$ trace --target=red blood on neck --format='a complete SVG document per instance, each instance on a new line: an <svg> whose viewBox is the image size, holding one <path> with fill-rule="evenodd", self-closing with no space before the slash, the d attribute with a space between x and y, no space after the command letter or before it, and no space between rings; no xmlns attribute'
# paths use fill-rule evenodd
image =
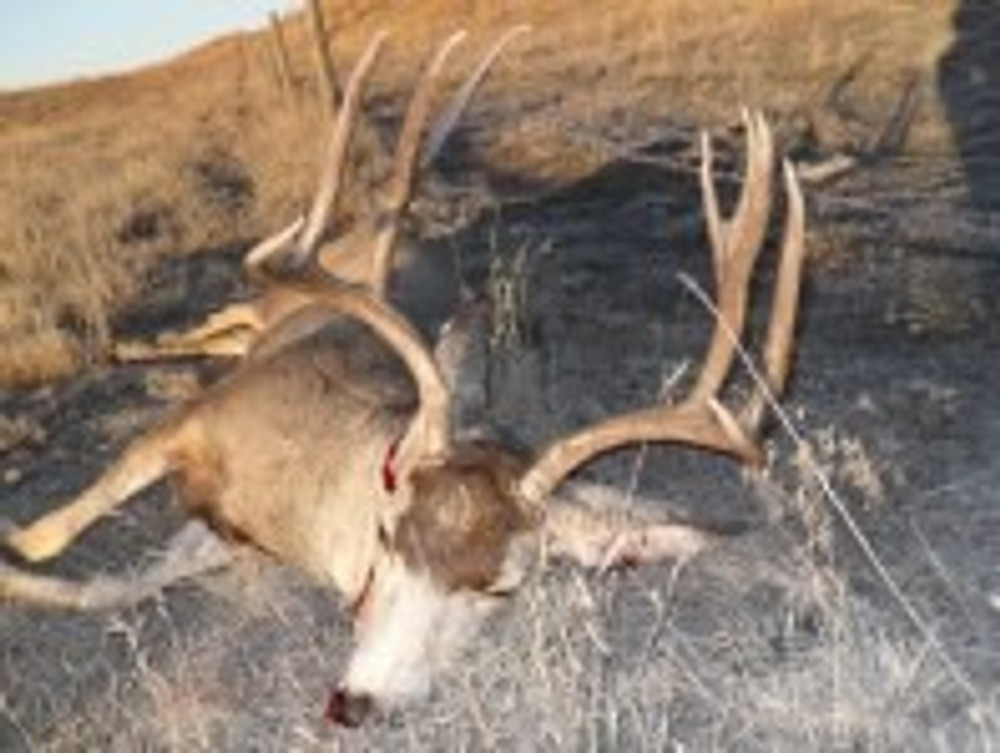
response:
<svg viewBox="0 0 1000 753"><path fill-rule="evenodd" d="M399 437L390 444L385 455L381 469L382 484L385 491L393 493L397 490L397 475L394 465L402 437Z"/></svg>

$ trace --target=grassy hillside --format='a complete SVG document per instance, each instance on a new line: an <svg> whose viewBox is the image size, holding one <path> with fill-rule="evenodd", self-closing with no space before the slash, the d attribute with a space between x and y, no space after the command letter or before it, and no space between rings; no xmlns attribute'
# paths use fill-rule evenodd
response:
<svg viewBox="0 0 1000 753"><path fill-rule="evenodd" d="M912 71L923 72L921 116L911 134L912 149L939 150L948 147L948 132L935 104L934 67L950 40L951 3L788 0L609 2L580 7L564 0L494 4L445 0L405 3L328 3L337 69L346 70L374 29L393 29L392 47L377 76L374 101L392 119L417 63L450 29L465 24L475 36L451 71L457 77L481 47L504 26L528 21L536 31L511 51L468 118L472 162L488 170L496 164L526 183L562 184L599 166L620 148L658 138L674 123L730 123L740 102L785 115L786 131L801 136L808 131L830 147L863 143L886 120ZM30 383L66 374L85 359L100 359L108 346L113 312L141 293L144 272L164 254L183 254L246 241L284 223L310 190L323 131L305 19L295 15L286 19L286 34L300 91L294 103L275 87L266 33L223 39L177 59L128 75L0 96L0 331L0 384Z"/></svg>

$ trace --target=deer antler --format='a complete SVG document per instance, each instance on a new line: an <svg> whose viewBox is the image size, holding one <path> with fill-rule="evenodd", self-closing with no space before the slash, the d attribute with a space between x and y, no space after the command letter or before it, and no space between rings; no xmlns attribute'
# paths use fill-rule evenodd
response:
<svg viewBox="0 0 1000 753"><path fill-rule="evenodd" d="M445 142L466 109L475 93L500 55L511 42L519 36L532 30L529 25L520 25L507 29L483 57L480 63L453 97L447 109L437 120L425 140L424 151L420 161L421 167L427 167L435 160Z"/></svg>
<svg viewBox="0 0 1000 753"><path fill-rule="evenodd" d="M364 83L388 34L381 30L373 38L350 75L328 147L325 165L301 240L301 247L311 253L326 227L336 202L345 169L347 152L360 105L361 96Z"/></svg>
<svg viewBox="0 0 1000 753"><path fill-rule="evenodd" d="M379 220L385 224L379 232L374 246L372 283L375 290L382 296L385 292L391 269L391 252L400 226L400 214L410 200L419 161L419 149L424 126L430 116L432 99L435 85L449 55L467 36L466 31L459 31L445 40L425 70L410 101L398 139L390 178L378 210L384 216Z"/></svg>
<svg viewBox="0 0 1000 753"><path fill-rule="evenodd" d="M426 69L408 108L397 146L391 176L379 209L384 215L384 226L380 231L375 243L372 279L376 290L384 295L392 267L392 253L400 226L401 214L411 198L418 169L427 167L434 159L470 102L474 94L500 55L512 40L530 28L523 25L514 27L505 32L488 51L454 96L446 110L434 124L426 138L422 157L420 153L421 136L430 113L431 98L438 78L448 55L466 36L465 32L458 32L445 41Z"/></svg>
<svg viewBox="0 0 1000 753"><path fill-rule="evenodd" d="M724 329L740 338L744 328L750 279L765 236L771 205L771 179L774 157L773 140L769 128L761 115L743 112L746 135L746 176L734 216L728 222L721 219L713 178L714 156L707 132L702 137L701 185L709 239L712 247L719 310L721 314L716 320L714 334L697 381L692 391L692 398L703 399L718 392L731 368L735 345L732 337L726 337Z"/></svg>
<svg viewBox="0 0 1000 753"><path fill-rule="evenodd" d="M249 277L256 281L265 282L273 278L273 271L264 268L275 263L275 254L281 253L281 263L293 268L312 263L322 234L327 225L341 186L354 123L358 115L364 83L388 34L381 30L373 38L350 74L328 145L326 159L314 200L307 216L298 218L289 225L256 245L245 258L244 265Z"/></svg>
<svg viewBox="0 0 1000 753"><path fill-rule="evenodd" d="M762 461L762 452L752 437L762 418L764 396L756 392L745 406L743 424L716 397L730 371L738 339L744 327L750 279L765 233L770 204L773 139L763 116L745 114L747 149L747 176L735 214L729 222L721 219L712 178L712 154L708 137L703 137L701 184L713 254L718 301L717 320L705 363L689 396L679 404L656 406L613 417L551 444L520 480L520 496L530 506L539 506L563 479L588 460L614 448L637 442L676 442L728 454L753 465ZM779 276L766 349L767 386L776 394L782 390L788 373L804 254L804 214L802 198L795 173L786 162L784 173L789 203Z"/></svg>
<svg viewBox="0 0 1000 753"><path fill-rule="evenodd" d="M448 56L467 35L461 30L444 41L425 69L409 103L395 151L391 175L383 195L383 223L373 244L373 267L369 286L352 284L326 273L315 262L316 248L338 194L354 120L357 115L363 83L386 36L383 32L374 38L351 73L330 142L326 164L310 214L291 253L273 259L276 250L289 245L298 232L299 224L294 224L260 244L248 257L266 278L304 294L338 312L364 321L403 358L417 385L420 407L414 423L416 457L427 459L445 455L451 440L448 388L429 348L405 319L383 299L392 265L391 253L399 228L400 214L410 200L418 168L423 164L420 158L421 135L430 116L434 89ZM518 27L501 36L467 80L432 131L429 154L440 147L479 84L506 45L525 29Z"/></svg>
<svg viewBox="0 0 1000 753"><path fill-rule="evenodd" d="M385 195L387 220L374 242L374 272L369 285L353 284L335 277L316 264L317 247L340 188L353 124L357 116L363 85L386 35L382 33L374 38L351 73L329 144L326 165L308 217L303 226L301 220L261 243L249 256L262 277L298 292L342 314L356 318L371 327L405 362L417 385L420 407L412 429L415 444L406 443L417 458L428 459L445 455L451 440L448 388L428 346L403 316L384 300L385 285L391 268L391 251L398 228L399 214L409 201L419 160L421 134L430 115L434 86L450 53L467 35L459 31L444 42L428 64L409 103L395 153L393 169ZM469 81L479 82L503 45L499 45L489 52L485 62L473 74ZM464 107L474 87L467 84L455 107ZM277 256L278 249L290 247L292 251ZM445 116L453 121L454 113Z"/></svg>

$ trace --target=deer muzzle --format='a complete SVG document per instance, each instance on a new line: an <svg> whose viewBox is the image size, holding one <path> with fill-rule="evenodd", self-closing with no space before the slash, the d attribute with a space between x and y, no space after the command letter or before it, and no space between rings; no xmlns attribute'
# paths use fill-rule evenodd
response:
<svg viewBox="0 0 1000 753"><path fill-rule="evenodd" d="M329 722L348 728L356 728L367 720L375 709L374 699L366 693L355 694L340 686L332 692L327 703L325 717Z"/></svg>

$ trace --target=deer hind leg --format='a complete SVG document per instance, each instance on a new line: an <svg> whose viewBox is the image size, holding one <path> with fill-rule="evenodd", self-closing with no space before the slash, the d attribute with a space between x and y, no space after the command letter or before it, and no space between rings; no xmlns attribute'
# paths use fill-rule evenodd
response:
<svg viewBox="0 0 1000 753"><path fill-rule="evenodd" d="M84 610L122 608L157 595L175 583L229 565L234 556L232 548L216 535L201 521L191 521L175 535L154 564L136 574L117 577L99 576L82 582L31 573L0 562L0 600L9 600L40 606Z"/></svg>
<svg viewBox="0 0 1000 753"><path fill-rule="evenodd" d="M666 560L686 560L720 541L720 535L691 525L645 519L621 504L621 493L609 487L593 484L573 484L574 497L572 501L554 499L546 511L545 538L548 555L568 557L585 567L603 570L618 567L627 567Z"/></svg>
<svg viewBox="0 0 1000 753"><path fill-rule="evenodd" d="M24 528L19 528L8 522L3 521L2 545L30 562L44 561L58 555L87 528L139 491L163 477L170 469L170 455L179 434L179 424L171 422L135 440L113 464L90 486L71 502L47 514Z"/></svg>
<svg viewBox="0 0 1000 753"><path fill-rule="evenodd" d="M263 328L263 323L256 308L249 303L236 303L210 315L203 324L186 331L162 333L154 343L128 341L114 345L114 358L120 362L136 362L191 357L227 357L242 358L247 354Z"/></svg>

